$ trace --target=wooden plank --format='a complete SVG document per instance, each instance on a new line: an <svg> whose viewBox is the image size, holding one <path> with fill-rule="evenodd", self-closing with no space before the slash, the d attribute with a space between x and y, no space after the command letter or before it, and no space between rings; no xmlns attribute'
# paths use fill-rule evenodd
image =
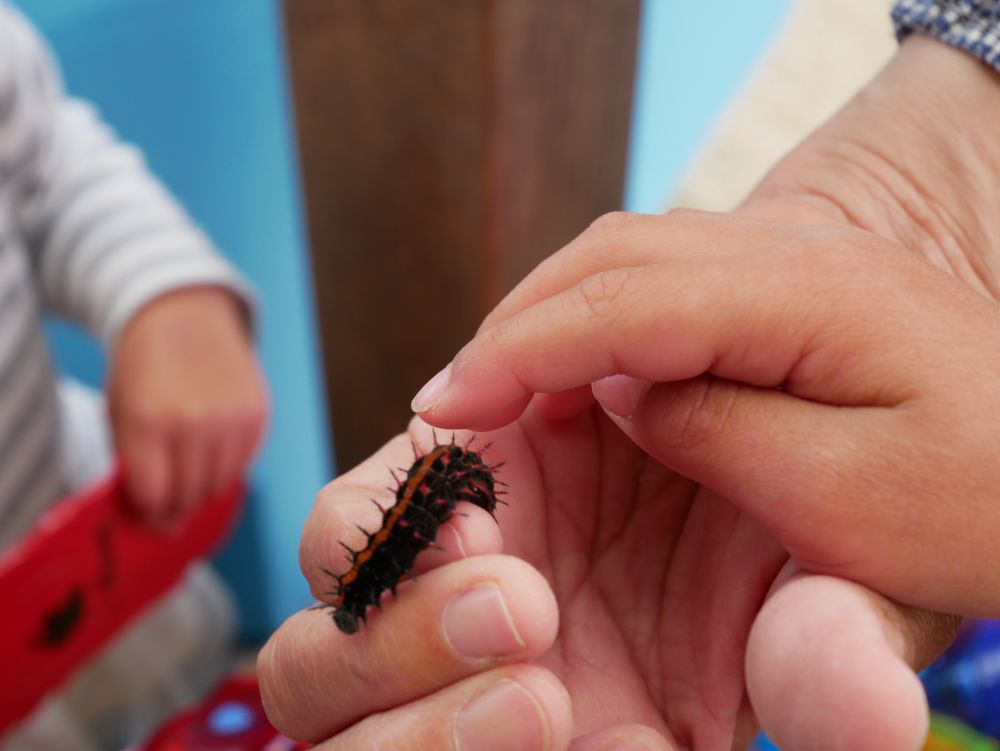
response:
<svg viewBox="0 0 1000 751"><path fill-rule="evenodd" d="M483 315L531 268L578 233L597 215L620 205L624 175L640 0L284 0L292 79L330 405L339 468L351 467L405 425L410 397L472 334Z"/></svg>

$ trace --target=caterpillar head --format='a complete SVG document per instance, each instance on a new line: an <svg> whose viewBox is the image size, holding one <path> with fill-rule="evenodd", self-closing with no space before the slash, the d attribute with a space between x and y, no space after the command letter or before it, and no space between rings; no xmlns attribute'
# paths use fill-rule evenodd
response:
<svg viewBox="0 0 1000 751"><path fill-rule="evenodd" d="M352 613L344 609L336 609L333 614L333 619L339 630L348 635L358 632L358 618Z"/></svg>

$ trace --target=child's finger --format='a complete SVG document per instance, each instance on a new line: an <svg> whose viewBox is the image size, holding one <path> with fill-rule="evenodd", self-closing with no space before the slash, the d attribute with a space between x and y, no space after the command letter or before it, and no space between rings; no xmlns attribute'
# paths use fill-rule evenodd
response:
<svg viewBox="0 0 1000 751"><path fill-rule="evenodd" d="M594 383L593 392L609 416L642 449L664 465L732 500L774 532L793 557L813 563L865 559L861 550L850 556L844 546L869 546L868 533L879 538L898 516L898 505L879 498L880 484L864 481L887 462L891 465L905 463L905 457L895 455L891 439L894 416L891 410L849 410L799 399L779 390L758 388L707 376L676 383L650 384L619 376ZM866 490L862 495L851 491L858 485ZM633 388L635 395L622 395Z"/></svg>
<svg viewBox="0 0 1000 751"><path fill-rule="evenodd" d="M552 590L538 571L520 559L504 556L477 556L434 569L400 590L398 600L386 601L384 610L369 609L367 624L361 624L359 634L341 634L325 610L303 611L286 621L261 652L258 663L263 693L276 726L292 738L323 739L373 713L383 712L433 693L463 679L504 664L529 660L549 649L558 631L558 609Z"/></svg>
<svg viewBox="0 0 1000 751"><path fill-rule="evenodd" d="M653 266L616 268L596 274L480 332L415 398L414 407L426 421L439 425L496 427L517 418L534 393L561 392L619 373L656 382L684 380L706 373L758 386L783 386L798 396L841 405L893 405L912 396L921 371L909 362L931 349L955 345L954 326L978 323L966 296L941 300L941 295L959 284L900 252L860 248L838 249L838 258L827 258L811 246L778 247L758 253L668 261ZM927 314L914 306L913 298L940 309L937 319L914 328L914 316Z"/></svg>
<svg viewBox="0 0 1000 751"><path fill-rule="evenodd" d="M176 513L183 513L204 499L209 493L213 483L212 475L214 460L218 453L214 435L207 428L181 430L172 436L171 445L176 471L175 487L176 491L172 504L172 510Z"/></svg>
<svg viewBox="0 0 1000 751"><path fill-rule="evenodd" d="M860 585L826 576L800 575L789 579L774 592L759 614L748 639L746 667L749 696L766 732L782 749L807 749L818 751L849 748L858 751L919 751L927 731L928 711L925 696L915 672L939 654L955 635L955 618L929 618L926 612L900 607Z"/></svg>
<svg viewBox="0 0 1000 751"><path fill-rule="evenodd" d="M797 561L812 570L857 581L899 600L935 610L991 615L1000 611L1000 592L984 583L1000 579L1000 565L981 557L998 519L992 493L978 490L984 468L991 466L991 443L973 442L953 417L941 423L915 409L859 409L817 404L778 390L756 388L718 378L702 377L680 383L632 386L641 390L630 420L613 414L623 406L607 392L630 387L623 378L594 385L596 395L618 425L640 447L663 464L730 499L769 528ZM965 541L944 557L929 555L945 538ZM960 434L948 439L951 424ZM972 451L988 454L980 460Z"/></svg>
<svg viewBox="0 0 1000 751"><path fill-rule="evenodd" d="M173 490L172 478L175 472L165 440L155 431L142 429L127 423L116 426L115 439L117 449L122 458L125 486L128 497L142 515L154 519L164 519L169 513Z"/></svg>
<svg viewBox="0 0 1000 751"><path fill-rule="evenodd" d="M683 209L676 209L662 215L649 215L630 212L611 212L600 217L570 243L543 261L508 294L483 321L480 331L502 322L525 308L571 287L588 277L613 268L646 266L670 259L690 259L709 254L738 254L773 243L784 235L791 235L794 229L777 227L773 224L739 218L731 214L721 214Z"/></svg>

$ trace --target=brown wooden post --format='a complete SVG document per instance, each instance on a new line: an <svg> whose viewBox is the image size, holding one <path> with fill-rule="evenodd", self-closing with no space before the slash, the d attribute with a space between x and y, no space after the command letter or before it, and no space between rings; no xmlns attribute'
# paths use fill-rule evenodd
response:
<svg viewBox="0 0 1000 751"><path fill-rule="evenodd" d="M291 70L320 322L338 467L348 469L405 426L411 394L461 347L493 304L536 264L581 232L594 217L620 206L624 178L640 0L284 0Z"/></svg>

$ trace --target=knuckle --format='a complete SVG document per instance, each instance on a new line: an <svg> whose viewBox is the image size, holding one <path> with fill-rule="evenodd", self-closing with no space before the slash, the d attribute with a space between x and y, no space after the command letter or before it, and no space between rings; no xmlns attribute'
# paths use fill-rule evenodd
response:
<svg viewBox="0 0 1000 751"><path fill-rule="evenodd" d="M130 417L132 425L141 431L156 433L175 433L187 431L200 426L203 419L202 415L189 407L166 407L158 405L144 405L133 410Z"/></svg>
<svg viewBox="0 0 1000 751"><path fill-rule="evenodd" d="M268 421L268 417L265 411L261 410L252 410L243 414L237 416L232 422L233 427L242 435L252 440L253 444L257 442L263 433Z"/></svg>
<svg viewBox="0 0 1000 751"><path fill-rule="evenodd" d="M204 405L192 405L177 409L174 419L177 426L186 430L201 430L218 429L219 425L224 419L220 413Z"/></svg>
<svg viewBox="0 0 1000 751"><path fill-rule="evenodd" d="M591 254L597 253L604 254L626 247L631 239L629 235L634 233L638 226L657 221L663 217L654 217L634 212L614 211L602 215L593 221L582 234L580 246Z"/></svg>
<svg viewBox="0 0 1000 751"><path fill-rule="evenodd" d="M134 402L122 406L122 416L125 422L137 431L146 432L154 432L163 429L163 417L160 411L146 402Z"/></svg>
<svg viewBox="0 0 1000 751"><path fill-rule="evenodd" d="M592 317L600 319L607 318L628 296L628 290L632 282L632 273L627 269L618 268L603 271L585 278L578 287L579 300Z"/></svg>
<svg viewBox="0 0 1000 751"><path fill-rule="evenodd" d="M678 412L673 433L674 447L682 451L689 452L712 446L720 436L728 430L735 413L739 392L737 385L712 377L706 377L686 385L679 397Z"/></svg>
<svg viewBox="0 0 1000 751"><path fill-rule="evenodd" d="M678 207L672 207L661 215L662 219L668 221L690 221L714 219L720 215L714 213L692 208Z"/></svg>
<svg viewBox="0 0 1000 751"><path fill-rule="evenodd" d="M591 223L588 228L588 232L603 236L616 233L621 230L633 224L643 216L636 213L624 211L611 211L600 216Z"/></svg>
<svg viewBox="0 0 1000 751"><path fill-rule="evenodd" d="M791 241L779 244L778 248L784 251L788 260L819 279L863 279L882 273L895 264L896 254L892 252L890 244L865 232L851 228L820 225L799 228Z"/></svg>

